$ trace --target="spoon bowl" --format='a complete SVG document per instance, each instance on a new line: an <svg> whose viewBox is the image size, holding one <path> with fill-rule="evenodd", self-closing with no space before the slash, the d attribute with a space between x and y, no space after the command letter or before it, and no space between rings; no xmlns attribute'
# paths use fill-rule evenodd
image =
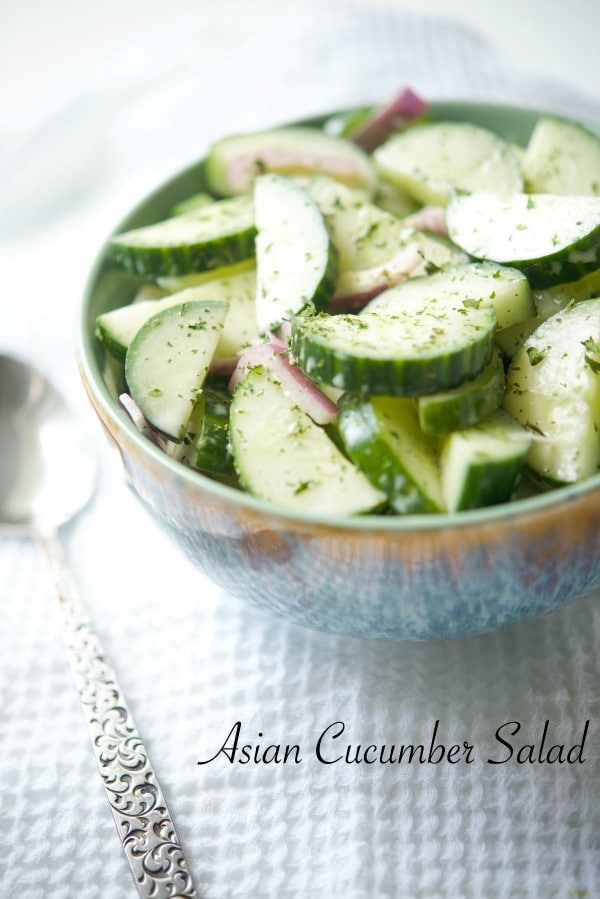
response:
<svg viewBox="0 0 600 899"><path fill-rule="evenodd" d="M55 528L67 522L88 503L96 482L96 467L95 458L86 444L77 420L62 398L41 374L23 362L7 355L0 355L0 527L4 533L26 533L39 528Z"/></svg>

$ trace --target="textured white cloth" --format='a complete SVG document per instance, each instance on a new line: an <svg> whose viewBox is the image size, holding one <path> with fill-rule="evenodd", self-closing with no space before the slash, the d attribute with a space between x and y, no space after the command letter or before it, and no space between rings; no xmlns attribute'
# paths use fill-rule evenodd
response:
<svg viewBox="0 0 600 899"><path fill-rule="evenodd" d="M77 582L128 698L162 784L201 895L207 899L238 897L481 899L600 896L600 831L599 674L600 608L595 594L540 620L484 637L433 644L386 644L325 636L273 619L225 596L183 559L120 481L79 385L74 356L74 324L86 272L108 230L153 185L199 155L213 137L347 105L385 99L406 83L428 97L489 99L524 104L600 121L600 104L511 70L479 37L452 23L381 11L354 3L289 6L252 29L250 7L226 28L218 5L156 34L67 92L51 117L0 135L2 264L0 347L34 360L66 394L100 449L100 488L87 510L63 531L67 552ZM0 543L0 897L25 899L126 899L135 893L103 793L64 653L49 581L33 544L11 538ZM460 761L323 764L314 753L319 735L335 721L345 723L344 736L322 744L328 760L360 745L429 744L437 721L437 744L460 746ZM547 720L549 744L578 744L589 721L582 763L487 763L508 754L493 734L507 721L521 724L513 745L539 743ZM236 721L242 722L242 743L299 744L302 763L241 765L215 755Z"/></svg>

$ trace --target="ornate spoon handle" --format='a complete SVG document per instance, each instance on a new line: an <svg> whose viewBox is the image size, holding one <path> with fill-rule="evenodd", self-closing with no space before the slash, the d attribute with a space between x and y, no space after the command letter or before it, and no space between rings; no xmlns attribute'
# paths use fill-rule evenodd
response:
<svg viewBox="0 0 600 899"><path fill-rule="evenodd" d="M58 533L54 531L41 531L36 536L53 573L63 620L65 642L76 685L80 695L97 762L122 846L126 855L139 895L145 899L177 899L197 896L165 799L114 672L91 625L68 569Z"/></svg>

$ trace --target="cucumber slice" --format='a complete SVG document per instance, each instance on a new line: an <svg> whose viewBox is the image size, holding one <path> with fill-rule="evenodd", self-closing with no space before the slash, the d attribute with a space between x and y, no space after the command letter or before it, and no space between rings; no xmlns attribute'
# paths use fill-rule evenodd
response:
<svg viewBox="0 0 600 899"><path fill-rule="evenodd" d="M524 466L527 453L532 441L531 435L504 411L498 410L494 415L474 427L455 432L445 440L441 453L441 461L443 493L448 511L452 512L492 505L509 501L518 485Z"/></svg>
<svg viewBox="0 0 600 899"><path fill-rule="evenodd" d="M552 316L537 328L514 357L508 369L504 408L518 421L534 433L535 438L527 458L527 464L541 478L554 483L572 483L596 473L600 468L600 299L592 299L575 304Z"/></svg>
<svg viewBox="0 0 600 899"><path fill-rule="evenodd" d="M365 308L363 312L391 310L409 297L420 297L424 300L433 295L450 301L467 299L481 301L494 307L498 328L504 328L531 317L536 311L528 279L515 268L484 262L455 265L427 276L412 278L401 285L394 291L389 291L372 300Z"/></svg>
<svg viewBox="0 0 600 899"><path fill-rule="evenodd" d="M176 442L184 438L186 428L216 348L228 307L226 302L188 302L164 309L146 321L132 340L125 358L125 376L130 393L145 417L153 427Z"/></svg>
<svg viewBox="0 0 600 899"><path fill-rule="evenodd" d="M362 398L347 394L341 399L338 421L338 430L348 456L364 473L375 487L385 493L392 509L399 514L419 513L441 511L444 507L441 489L438 444L421 431L412 400L386 397Z"/></svg>
<svg viewBox="0 0 600 899"><path fill-rule="evenodd" d="M257 330L263 334L275 330L295 313L308 306L314 309L323 309L334 292L338 273L338 256L318 206L309 194L291 180L276 174L268 174L255 178L254 201L257 232L256 243L257 284L256 301Z"/></svg>
<svg viewBox="0 0 600 899"><path fill-rule="evenodd" d="M519 162L511 145L489 130L470 123L456 122L438 122L414 126L388 140L373 153L376 170L384 178L397 185L422 204L445 205L454 190L495 190L508 193L522 191L523 183Z"/></svg>
<svg viewBox="0 0 600 899"><path fill-rule="evenodd" d="M251 257L240 262L200 272L193 272L185 275L168 277L157 277L157 284L165 293L172 294L188 288L202 285L209 282L213 283L218 280L226 280L241 273L255 270L255 258Z"/></svg>
<svg viewBox="0 0 600 899"><path fill-rule="evenodd" d="M419 422L424 434L445 434L470 427L490 417L501 405L505 388L505 376L504 367L499 352L495 351L491 361L478 376L451 390L417 398L417 409Z"/></svg>
<svg viewBox="0 0 600 899"><path fill-rule="evenodd" d="M498 330L496 334L496 343L507 357L512 358L525 342L526 338L530 336L542 322L574 302L590 299L600 294L600 269L576 281L558 285L549 288L533 291L533 298L536 311L535 315L513 326Z"/></svg>
<svg viewBox="0 0 600 899"><path fill-rule="evenodd" d="M573 301L577 302L589 299L600 294L600 268L579 279L565 284L560 284L550 288L534 291L533 296L537 315L544 319L557 312Z"/></svg>
<svg viewBox="0 0 600 899"><path fill-rule="evenodd" d="M211 147L205 165L205 175L210 190L218 195L227 196L244 193L250 190L255 177L266 172L274 172L284 175L302 176L320 172L328 175L351 186L363 188L372 193L376 183L376 177L370 157L357 146L344 138L326 134L319 129L307 127L288 127L248 134L231 136L217 142Z"/></svg>
<svg viewBox="0 0 600 899"><path fill-rule="evenodd" d="M315 176L306 188L318 205L324 217L333 242L339 254L340 271L334 298L369 297L409 277L421 274L430 267L435 268L465 260L464 255L448 242L443 242L410 227L392 214L361 198L344 185L324 176Z"/></svg>
<svg viewBox="0 0 600 899"><path fill-rule="evenodd" d="M198 398L183 439L184 449L179 457L180 461L208 475L230 479L234 474L233 456L229 439L229 429L231 398L227 392L204 387Z"/></svg>
<svg viewBox="0 0 600 899"><path fill-rule="evenodd" d="M420 204L412 197L398 186L382 179L380 179L374 201L381 209L402 218L416 212L420 208Z"/></svg>
<svg viewBox="0 0 600 899"><path fill-rule="evenodd" d="M479 191L468 195L457 195L449 202L447 210L447 223L451 239L468 254L475 258L491 260L516 267L526 275L533 288L544 288L581 277L600 267L600 197L514 194L508 197Z"/></svg>
<svg viewBox="0 0 600 899"><path fill-rule="evenodd" d="M155 224L131 230L113 237L107 247L107 254L112 261L131 274L149 277L179 276L193 272L214 269L250 258L254 255L255 224L253 206L250 198L244 196L210 203L200 207L196 212L171 218Z"/></svg>
<svg viewBox="0 0 600 899"><path fill-rule="evenodd" d="M215 358L232 358L249 346L259 342L260 338L257 331L255 305L256 275L254 270L244 270L225 278L212 280L156 300L139 301L103 314L97 318L96 325L98 335L110 352L118 358L123 359L131 342L144 323L151 317L162 310L188 302L211 301L222 301L228 304L228 309L215 352Z"/></svg>
<svg viewBox="0 0 600 899"><path fill-rule="evenodd" d="M526 189L530 193L545 193L565 195L600 195L600 140L597 135L578 124L551 116L542 116L536 124L525 152L522 163Z"/></svg>
<svg viewBox="0 0 600 899"><path fill-rule="evenodd" d="M322 428L314 423L287 394L279 381L271 376L263 366L251 370L234 392L231 408L230 433L235 466L242 486L256 496L292 510L327 515L354 515L379 509L385 503L385 496L370 484L368 480L340 451Z"/></svg>
<svg viewBox="0 0 600 899"><path fill-rule="evenodd" d="M214 202L214 198L207 192L202 191L196 193L177 203L170 209L169 217L174 217L191 213L195 213L199 209L205 207L206 205Z"/></svg>
<svg viewBox="0 0 600 899"><path fill-rule="evenodd" d="M495 327L495 313L493 308L476 302L455 300L452 304L434 297L426 301L411 298L394 312L347 315L296 316L292 321L291 354L310 377L343 390L364 395L417 396L451 388L476 375L487 365L491 357Z"/></svg>

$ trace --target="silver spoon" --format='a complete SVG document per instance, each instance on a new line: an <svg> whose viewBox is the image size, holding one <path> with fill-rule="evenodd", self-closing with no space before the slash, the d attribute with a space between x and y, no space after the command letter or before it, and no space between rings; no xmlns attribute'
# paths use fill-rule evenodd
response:
<svg viewBox="0 0 600 899"><path fill-rule="evenodd" d="M96 479L96 462L86 449L78 423L60 396L38 372L12 357L0 354L0 532L34 538L46 556L55 581L58 602L62 615L66 647L108 800L140 896L150 899L174 899L197 895L161 789L114 672L106 658L69 574L59 535L59 528L84 507L93 493Z"/></svg>

